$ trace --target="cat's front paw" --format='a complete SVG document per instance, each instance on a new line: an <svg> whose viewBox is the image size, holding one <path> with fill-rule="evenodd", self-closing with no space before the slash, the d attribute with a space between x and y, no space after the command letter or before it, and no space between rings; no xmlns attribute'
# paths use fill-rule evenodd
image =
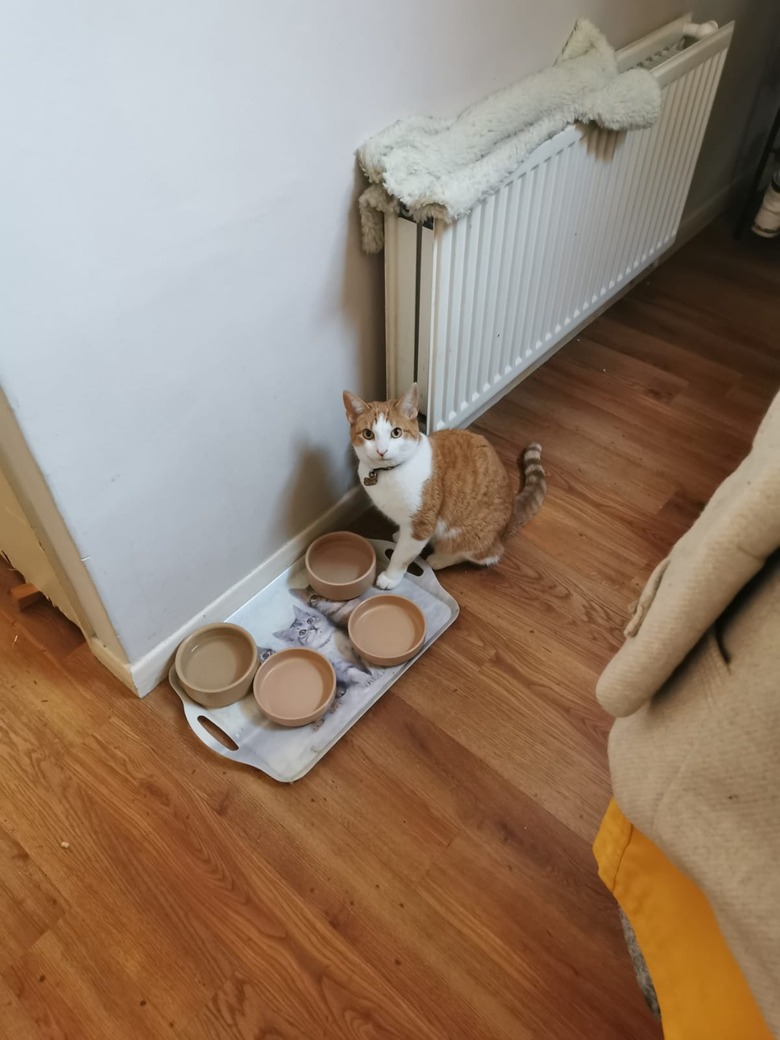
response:
<svg viewBox="0 0 780 1040"><path fill-rule="evenodd" d="M378 588L386 590L393 589L399 585L403 577L403 573L392 573L389 569L378 576L375 583Z"/></svg>

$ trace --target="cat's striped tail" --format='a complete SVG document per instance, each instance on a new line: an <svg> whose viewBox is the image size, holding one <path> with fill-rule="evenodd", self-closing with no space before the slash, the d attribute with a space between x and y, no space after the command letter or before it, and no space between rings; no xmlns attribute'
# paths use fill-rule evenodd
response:
<svg viewBox="0 0 780 1040"><path fill-rule="evenodd" d="M515 498L513 513L506 528L505 537L510 536L529 521L540 511L547 489L544 470L541 463L541 446L537 443L531 443L517 459L523 486Z"/></svg>

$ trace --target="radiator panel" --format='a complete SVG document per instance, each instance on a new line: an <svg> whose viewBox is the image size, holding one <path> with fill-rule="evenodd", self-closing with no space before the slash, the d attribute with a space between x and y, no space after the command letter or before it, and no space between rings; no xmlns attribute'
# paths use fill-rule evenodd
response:
<svg viewBox="0 0 780 1040"><path fill-rule="evenodd" d="M536 150L503 188L453 224L438 223L424 228L400 217L387 218L386 250L388 393L401 394L413 374L418 379L428 431L465 424L558 346L672 245L677 232L731 36L731 24L693 45L669 47L671 56L653 65L652 50L657 38L666 49L675 32L660 32L620 53L650 65L662 88L662 114L652 129L614 133L595 127L569 127Z"/></svg>

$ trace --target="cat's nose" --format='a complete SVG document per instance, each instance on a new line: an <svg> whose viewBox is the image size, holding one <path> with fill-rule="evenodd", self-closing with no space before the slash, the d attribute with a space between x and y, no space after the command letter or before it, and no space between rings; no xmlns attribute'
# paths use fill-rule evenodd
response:
<svg viewBox="0 0 780 1040"><path fill-rule="evenodd" d="M377 450L378 455L383 458L386 454L386 451L381 451Z"/></svg>

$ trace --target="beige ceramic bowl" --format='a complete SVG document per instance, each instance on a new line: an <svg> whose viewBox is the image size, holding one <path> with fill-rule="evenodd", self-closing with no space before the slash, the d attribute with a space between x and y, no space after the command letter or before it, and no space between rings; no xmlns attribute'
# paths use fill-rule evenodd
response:
<svg viewBox="0 0 780 1040"><path fill-rule="evenodd" d="M389 667L401 664L415 656L423 646L426 630L425 617L418 607L408 599L395 595L378 595L361 603L351 614L348 625L350 639L356 651L366 662L383 667Z"/></svg>
<svg viewBox="0 0 780 1040"><path fill-rule="evenodd" d="M195 631L180 644L175 657L175 669L182 686L192 699L203 706L210 708L224 707L241 699L248 692L258 665L257 647L253 638L244 628L228 623L217 623L205 626Z"/></svg>
<svg viewBox="0 0 780 1040"><path fill-rule="evenodd" d="M331 600L342 601L358 597L371 586L376 575L376 556L372 545L365 539L354 533L344 531L327 534L314 541L309 547L305 559L309 581L315 592Z"/></svg>
<svg viewBox="0 0 780 1040"><path fill-rule="evenodd" d="M335 696L336 676L332 664L319 653L305 648L292 648L274 653L261 666L255 675L253 687L255 698L262 712L269 718L280 725L291 727L302 726L317 720L328 710Z"/></svg>

